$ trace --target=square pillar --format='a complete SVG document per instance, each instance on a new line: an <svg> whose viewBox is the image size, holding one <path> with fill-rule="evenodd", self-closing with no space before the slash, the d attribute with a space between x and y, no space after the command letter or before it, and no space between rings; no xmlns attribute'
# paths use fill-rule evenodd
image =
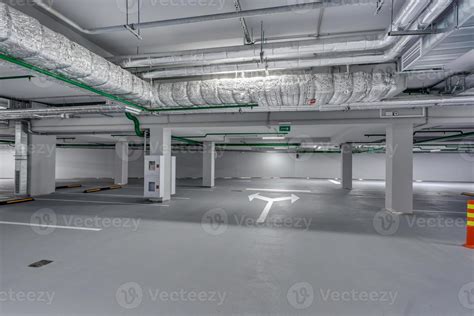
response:
<svg viewBox="0 0 474 316"><path fill-rule="evenodd" d="M172 175L171 173L172 163L171 154L172 150L171 143L171 129L167 128L153 127L150 130L150 155L164 156L163 164L160 167L164 177L163 185L161 188L162 192L162 196L161 201L163 202L171 200L171 179Z"/></svg>
<svg viewBox="0 0 474 316"><path fill-rule="evenodd" d="M114 175L114 183L118 185L124 185L128 184L129 147L129 143L122 141L115 144Z"/></svg>
<svg viewBox="0 0 474 316"><path fill-rule="evenodd" d="M29 134L28 167L28 192L30 196L37 196L50 194L56 191L56 176L55 172L56 166L56 136L52 136Z"/></svg>
<svg viewBox="0 0 474 316"><path fill-rule="evenodd" d="M387 127L386 170L386 195L385 204L387 210L398 213L413 213L413 123L394 123Z"/></svg>
<svg viewBox="0 0 474 316"><path fill-rule="evenodd" d="M353 174L352 167L353 169L352 154L352 144L347 144L347 143L341 145L341 156L342 168L341 172L342 184L342 188L348 190L352 190Z"/></svg>
<svg viewBox="0 0 474 316"><path fill-rule="evenodd" d="M203 187L214 187L215 185L215 142L204 142L203 145Z"/></svg>
<svg viewBox="0 0 474 316"><path fill-rule="evenodd" d="M26 124L22 122L16 122L15 127L15 188L15 196L24 196L28 195L28 147L29 141L28 137Z"/></svg>

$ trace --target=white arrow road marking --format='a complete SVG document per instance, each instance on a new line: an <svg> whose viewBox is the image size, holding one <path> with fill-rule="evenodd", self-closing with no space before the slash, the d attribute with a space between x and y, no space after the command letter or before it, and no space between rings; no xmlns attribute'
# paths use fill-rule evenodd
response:
<svg viewBox="0 0 474 316"><path fill-rule="evenodd" d="M275 198L274 199L267 197L262 196L258 193L249 196L249 201L252 201L251 202L255 199L266 201L267 203L259 218L257 219L257 223L264 223L272 207L274 202L280 202L290 200L292 204L299 200L299 197L293 194L289 197Z"/></svg>

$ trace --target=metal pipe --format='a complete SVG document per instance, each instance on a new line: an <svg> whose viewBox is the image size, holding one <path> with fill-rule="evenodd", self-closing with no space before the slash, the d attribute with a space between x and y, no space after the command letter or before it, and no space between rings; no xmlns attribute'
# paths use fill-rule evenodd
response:
<svg viewBox="0 0 474 316"><path fill-rule="evenodd" d="M340 52L364 52L370 50L385 50L394 44L401 41L401 39L392 37L386 34L382 37L375 37L349 38L346 40L322 40L279 43L268 44L264 46L265 54L270 60L290 55L300 58L304 55L312 57L316 54L332 54ZM214 61L213 64L236 63L243 63L238 58L259 58L259 52L253 47L240 47L234 48L228 48L223 51L172 56L159 57L151 59L128 61L121 64L125 67L150 66L181 64L185 63L192 64L198 62L205 62ZM404 5L393 22L393 27L391 26L387 32L394 28L397 30L405 30L419 15L429 4L430 0L409 0ZM153 75L146 75L147 78L155 78L160 76L152 74Z"/></svg>
<svg viewBox="0 0 474 316"><path fill-rule="evenodd" d="M158 21L143 22L138 25L134 24L127 25L134 29L139 26L142 29L181 25L195 23L214 21L218 21L230 19L235 19L291 12L297 12L332 7L350 5L365 5L377 2L374 0L363 0L359 1L343 0L338 1L322 0L323 1L274 7L248 10L244 10L236 12L223 13L199 16L173 19ZM75 29L83 33L92 35L115 32L126 31L126 25L117 25L113 26L89 29L84 28L75 22L65 16L41 0L32 0L36 5L53 15Z"/></svg>
<svg viewBox="0 0 474 316"><path fill-rule="evenodd" d="M348 56L340 57L336 57L332 56L327 58L316 57L310 58L280 61L270 61L264 66L270 69L277 69L281 70L290 69L303 69L315 67L321 67L342 65L365 64L384 63L389 62L397 58L403 51L406 45L417 36L408 36L401 38L387 35L384 39L370 42L366 41L358 41L335 44L319 44L318 48L327 53L338 51L363 51L383 48L386 44L396 43L382 54L370 55L365 56L360 53L354 53ZM151 71L143 74L143 77L148 79L159 78L174 78L179 77L202 76L219 73L227 73L247 71L252 71L262 69L263 65L257 65L252 62L244 62L227 65L213 65L197 67L186 67ZM431 8L440 5L441 1L435 1L429 7ZM408 30L417 30L417 23L414 23ZM301 54L304 47L297 46L297 52ZM313 50L315 45L309 45ZM272 52L282 52L276 49ZM405 9L401 12L407 12ZM400 21L397 17L396 21ZM194 56L195 60L198 57Z"/></svg>
<svg viewBox="0 0 474 316"><path fill-rule="evenodd" d="M359 110L384 109L414 108L450 105L474 105L474 96L464 96L462 97L453 97L431 98L410 99L404 100L396 100L377 102L367 102L338 105L324 105L319 108L320 111L336 111Z"/></svg>

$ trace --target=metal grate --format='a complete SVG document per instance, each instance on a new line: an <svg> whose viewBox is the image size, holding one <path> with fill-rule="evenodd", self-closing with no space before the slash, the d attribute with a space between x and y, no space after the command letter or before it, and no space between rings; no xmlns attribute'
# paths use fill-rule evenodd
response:
<svg viewBox="0 0 474 316"><path fill-rule="evenodd" d="M420 39L410 48L402 55L401 60L402 71L408 70L410 66L419 59L422 55L422 43L423 43L422 39Z"/></svg>

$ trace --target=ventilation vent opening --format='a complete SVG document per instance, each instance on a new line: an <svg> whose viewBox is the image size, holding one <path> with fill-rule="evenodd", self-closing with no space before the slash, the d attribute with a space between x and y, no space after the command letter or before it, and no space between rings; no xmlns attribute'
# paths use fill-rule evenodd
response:
<svg viewBox="0 0 474 316"><path fill-rule="evenodd" d="M410 66L419 59L422 55L422 43L423 43L422 39L420 39L410 48L402 55L401 60L402 71L409 70Z"/></svg>

